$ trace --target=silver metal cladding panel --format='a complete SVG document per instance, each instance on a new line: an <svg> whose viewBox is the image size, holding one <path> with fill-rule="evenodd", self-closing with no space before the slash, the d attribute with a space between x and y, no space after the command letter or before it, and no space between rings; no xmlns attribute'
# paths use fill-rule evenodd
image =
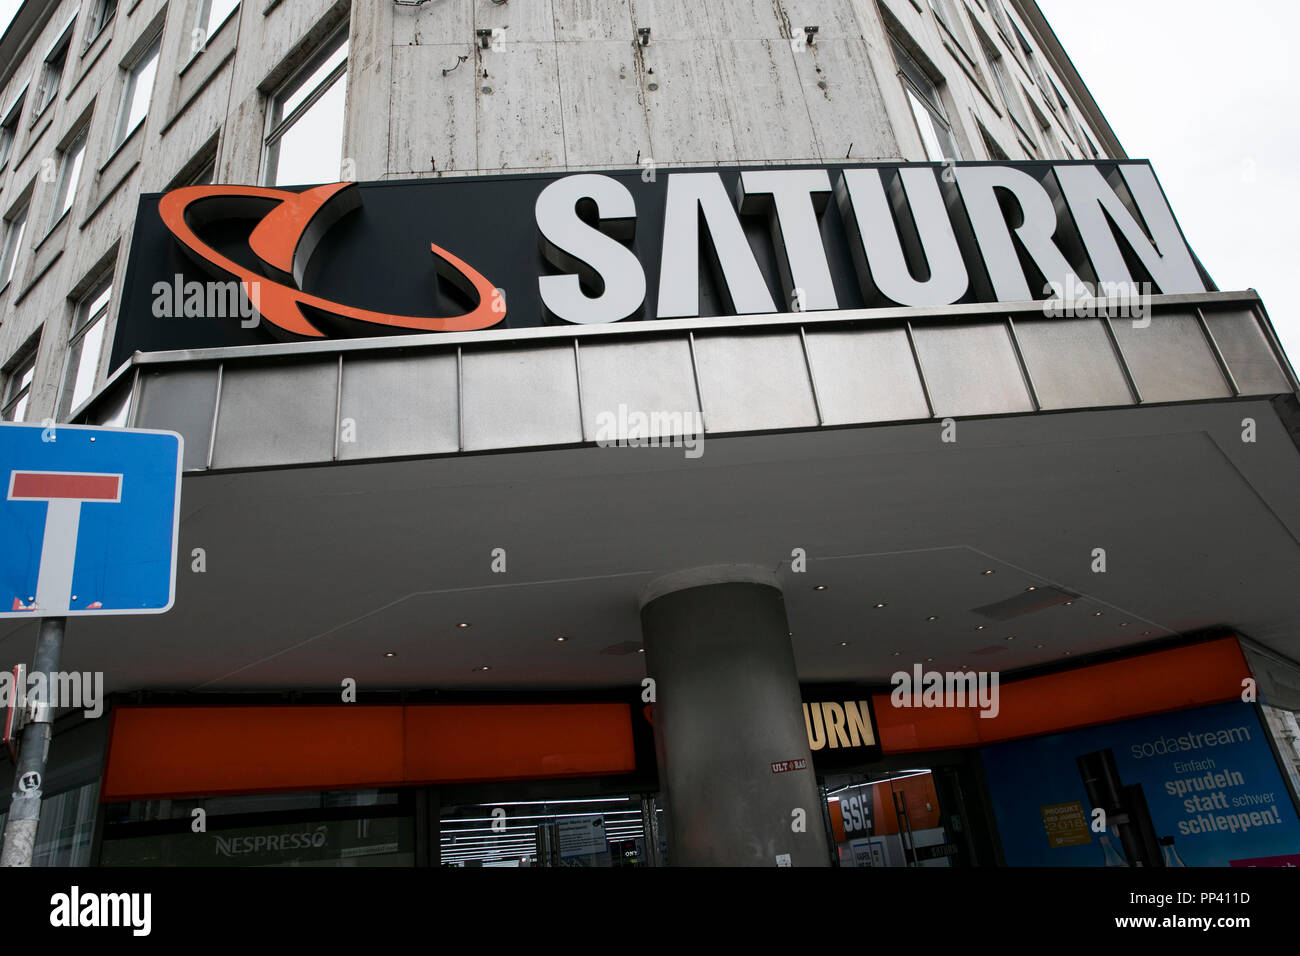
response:
<svg viewBox="0 0 1300 956"><path fill-rule="evenodd" d="M137 428L172 430L183 436L183 470L201 470L207 467L208 448L212 435L212 418L216 401L218 370L216 366L189 368L183 366L141 370L141 398L134 424Z"/></svg>
<svg viewBox="0 0 1300 956"><path fill-rule="evenodd" d="M809 331L806 336L808 353L824 423L829 425L929 418L929 410L906 331L900 328Z"/></svg>
<svg viewBox="0 0 1300 956"><path fill-rule="evenodd" d="M797 331L773 334L699 335L694 339L706 431L713 433L817 426L818 419L800 336Z"/></svg>
<svg viewBox="0 0 1300 956"><path fill-rule="evenodd" d="M1144 403L1196 400L1230 397L1231 392L1194 314L1172 313L1160 315L1148 315L1139 320L1130 318L1111 320L1116 337Z"/></svg>
<svg viewBox="0 0 1300 956"><path fill-rule="evenodd" d="M1129 404L1133 401L1117 357L1101 320L1092 318L1069 319L1016 320L1014 327L1017 340L1041 407L1046 410Z"/></svg>
<svg viewBox="0 0 1300 956"><path fill-rule="evenodd" d="M1254 313L1250 310L1236 309L1213 311L1206 309L1204 313L1206 323L1242 395L1264 395L1291 391L1286 377L1278 363Z"/></svg>
<svg viewBox="0 0 1300 956"><path fill-rule="evenodd" d="M463 354L463 437L465 451L473 450L575 443L582 441L578 403L579 398L574 349L570 341L542 347L492 350L465 350Z"/></svg>
<svg viewBox="0 0 1300 956"><path fill-rule="evenodd" d="M588 439L598 437L598 419L603 415L619 416L620 404L630 412L680 414L680 419L659 417L663 425L679 420L685 432L694 433L693 423L700 408L696 392L688 338L681 338L586 344L580 346L582 406Z"/></svg>
<svg viewBox="0 0 1300 956"><path fill-rule="evenodd" d="M243 366L227 364L224 369L212 462L214 469L324 462L333 459L338 373L337 357L325 357L320 361L305 363L265 364Z"/></svg>
<svg viewBox="0 0 1300 956"><path fill-rule="evenodd" d="M341 460L364 458L456 452L459 448L457 367L455 351L433 352L423 351L383 358L344 358L343 368L338 456Z"/></svg>
<svg viewBox="0 0 1300 956"><path fill-rule="evenodd" d="M936 417L967 416L1033 411L1033 406L1005 324L971 323L912 327L919 360Z"/></svg>
<svg viewBox="0 0 1300 956"><path fill-rule="evenodd" d="M130 378L118 384L115 392L105 398L94 411L93 423L103 426L114 427L125 427L129 424L128 420L130 409L132 389Z"/></svg>

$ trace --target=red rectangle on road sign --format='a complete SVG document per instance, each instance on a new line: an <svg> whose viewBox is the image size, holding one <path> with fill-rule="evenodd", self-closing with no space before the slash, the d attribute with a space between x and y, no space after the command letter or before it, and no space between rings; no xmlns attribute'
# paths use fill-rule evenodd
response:
<svg viewBox="0 0 1300 956"><path fill-rule="evenodd" d="M29 472L14 472L9 497L13 499L66 499L116 501L120 499L121 476L114 474L84 474Z"/></svg>

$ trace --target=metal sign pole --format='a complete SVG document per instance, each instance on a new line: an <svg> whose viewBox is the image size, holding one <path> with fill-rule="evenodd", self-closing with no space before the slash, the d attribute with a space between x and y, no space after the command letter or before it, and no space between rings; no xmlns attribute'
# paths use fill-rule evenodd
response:
<svg viewBox="0 0 1300 956"><path fill-rule="evenodd" d="M41 620L31 673L43 675L44 686L37 685L38 693L27 700L28 714L14 771L14 786L4 836L3 851L0 855L0 867L30 867L32 863L41 808L42 785L50 743L53 708L49 699L59 666L66 622L65 617L48 617Z"/></svg>

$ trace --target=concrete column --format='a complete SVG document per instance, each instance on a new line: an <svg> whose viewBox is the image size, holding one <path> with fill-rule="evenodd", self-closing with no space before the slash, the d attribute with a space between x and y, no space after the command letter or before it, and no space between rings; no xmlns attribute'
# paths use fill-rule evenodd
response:
<svg viewBox="0 0 1300 956"><path fill-rule="evenodd" d="M829 860L782 594L772 573L760 568L721 566L683 572L655 581L642 598L641 616L648 676L655 681L654 727L661 788L666 802L668 861L669 865L776 866L787 853L792 866L828 866ZM803 769L774 772L773 763L803 761Z"/></svg>

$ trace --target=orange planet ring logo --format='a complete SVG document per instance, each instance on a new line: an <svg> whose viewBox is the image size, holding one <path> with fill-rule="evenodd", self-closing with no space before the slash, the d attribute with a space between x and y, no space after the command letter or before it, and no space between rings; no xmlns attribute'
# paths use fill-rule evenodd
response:
<svg viewBox="0 0 1300 956"><path fill-rule="evenodd" d="M327 231L344 215L360 207L360 195L354 183L342 182L315 187L299 193L275 188L232 185L189 186L169 191L159 201L159 213L164 224L198 266L210 273L223 273L240 281L244 293L264 320L287 333L309 338L328 337L309 317L311 312L394 330L434 332L473 331L495 326L505 318L504 300L486 278L456 255L430 242L438 274L478 304L471 312L449 317L425 317L387 314L344 305L305 292L301 289L310 259ZM264 265L268 275L262 275L226 257L199 238L194 229L219 219L255 217L269 199L278 205L263 215L249 237L249 247Z"/></svg>

